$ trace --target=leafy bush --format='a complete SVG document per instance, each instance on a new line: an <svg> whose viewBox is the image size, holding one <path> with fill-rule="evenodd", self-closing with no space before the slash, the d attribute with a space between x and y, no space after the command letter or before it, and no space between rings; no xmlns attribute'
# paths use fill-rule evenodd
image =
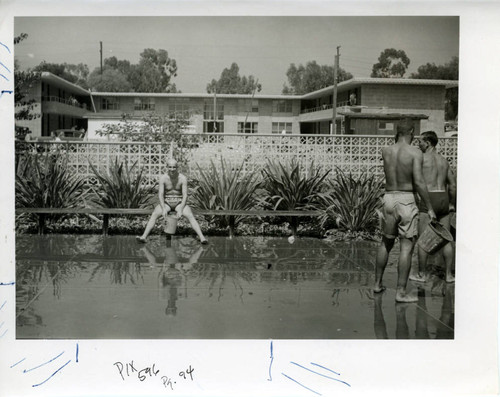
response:
<svg viewBox="0 0 500 397"><path fill-rule="evenodd" d="M90 166L100 184L98 188L93 187L94 196L91 201L100 207L109 208L145 208L151 204L156 190L156 186L146 186L143 176L143 168L136 171L137 161L130 168L126 162L120 162L115 158L108 169L108 174L100 173L91 163Z"/></svg>
<svg viewBox="0 0 500 397"><path fill-rule="evenodd" d="M303 210L316 209L319 202L319 195L323 189L324 181L331 170L324 172L314 166L314 162L311 162L310 166L306 172L301 171L299 162L294 159L284 165L278 162L268 160L267 166L262 171L264 179L263 184L264 196L261 203L266 207L276 210ZM290 217L289 221L294 235L296 234L298 222L297 217Z"/></svg>
<svg viewBox="0 0 500 397"><path fill-rule="evenodd" d="M254 208L257 203L255 196L255 192L259 185L256 172L248 172L242 176L242 165L236 169L232 167L230 163L221 158L221 166L219 171L212 160L207 171L205 171L198 165L199 178L195 182L196 186L193 190L191 197L194 207L207 210L245 210ZM230 235L233 235L236 227L243 217L230 215L219 217L222 226L229 226L230 230Z"/></svg>
<svg viewBox="0 0 500 397"><path fill-rule="evenodd" d="M321 195L322 207L326 208L322 217L322 227L333 221L340 230L351 232L374 232L378 225L379 219L377 211L381 208L381 204L380 197L384 186L382 180L377 180L375 175L362 174L360 177L356 178L351 174L344 173L341 169L337 168L336 174L333 180L329 182L329 190Z"/></svg>
<svg viewBox="0 0 500 397"><path fill-rule="evenodd" d="M16 207L33 208L70 208L82 206L83 197L85 192L84 185L84 179L71 172L67 167L66 159L58 150L56 152L41 154L25 152L23 161L25 162L24 172L16 174L16 179L15 183L16 189Z"/></svg>

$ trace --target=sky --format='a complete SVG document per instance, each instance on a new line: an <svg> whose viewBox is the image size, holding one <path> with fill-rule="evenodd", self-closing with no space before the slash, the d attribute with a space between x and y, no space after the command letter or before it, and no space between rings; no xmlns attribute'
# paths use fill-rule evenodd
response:
<svg viewBox="0 0 500 397"><path fill-rule="evenodd" d="M91 71L100 65L100 40L103 44L103 58L114 56L137 63L144 48L165 49L171 58L176 59L178 71L172 82L184 93L204 93L210 80L219 78L223 69L236 62L240 69L240 75L253 75L262 85L261 94L279 94L287 81L286 72L291 63L302 64L315 60L320 65L327 64L333 66L336 47L340 46L339 66L357 77L369 77L373 65L385 48L403 49L411 61L405 77L416 71L418 66L428 63L445 64L454 56L459 56L459 18L435 16L425 17L403 17L399 16L383 17L303 17L299 16L277 17L248 17L244 16L214 17L15 17L14 34L26 33L30 36L15 47L15 56L23 69L35 66L44 60L51 63L85 63Z"/></svg>

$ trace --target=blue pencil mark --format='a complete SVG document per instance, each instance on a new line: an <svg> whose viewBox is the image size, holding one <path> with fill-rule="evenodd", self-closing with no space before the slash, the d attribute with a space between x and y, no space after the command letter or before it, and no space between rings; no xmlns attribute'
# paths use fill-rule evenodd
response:
<svg viewBox="0 0 500 397"><path fill-rule="evenodd" d="M26 369L22 372L25 373L29 372L35 369L37 369L47 364L48 364L53 361L60 357L64 352L64 351L57 356L47 362L37 366L28 370L27 371Z"/></svg>
<svg viewBox="0 0 500 397"><path fill-rule="evenodd" d="M311 365L317 366L321 368L331 372L337 375L340 375L340 373L338 373L330 369L318 364L311 362Z"/></svg>
<svg viewBox="0 0 500 397"><path fill-rule="evenodd" d="M4 301L4 302L0 308L1 311L5 305L7 301Z"/></svg>
<svg viewBox="0 0 500 397"><path fill-rule="evenodd" d="M42 385L49 380L61 370L71 362L71 360L68 360L65 364L58 369L44 381L38 384L32 385L32 387L37 387Z"/></svg>
<svg viewBox="0 0 500 397"><path fill-rule="evenodd" d="M25 358L22 359L16 363L9 367L12 368L16 366L25 360L27 359Z"/></svg>
<svg viewBox="0 0 500 397"><path fill-rule="evenodd" d="M0 76L4 78L5 80L9 81L9 79L5 76L2 74L0 74Z"/></svg>
<svg viewBox="0 0 500 397"><path fill-rule="evenodd" d="M0 98L2 97L4 93L12 94L14 92L10 90L2 90L0 94Z"/></svg>
<svg viewBox="0 0 500 397"><path fill-rule="evenodd" d="M317 392L302 384L294 379L283 373L282 374L282 375L289 379L308 390L316 394L321 396L321 394Z"/></svg>
<svg viewBox="0 0 500 397"><path fill-rule="evenodd" d="M0 286L10 286L15 284L15 282L11 282L7 283L0 282Z"/></svg>
<svg viewBox="0 0 500 397"><path fill-rule="evenodd" d="M303 366L294 362L290 362L293 364L308 371L323 377L340 382L345 384L350 387L352 386L346 382L343 381L317 372ZM335 372L330 370L328 371L332 372L337 373ZM329 369L325 368L326 369L328 370Z"/></svg>
<svg viewBox="0 0 500 397"><path fill-rule="evenodd" d="M9 73L11 73L10 69L5 66L1 61L0 64L0 65L4 67Z"/></svg>
<svg viewBox="0 0 500 397"><path fill-rule="evenodd" d="M274 360L273 351L273 341L271 341L270 346L270 357L271 359L269 367L269 377L268 381L272 381L272 373L271 373L273 361Z"/></svg>
<svg viewBox="0 0 500 397"><path fill-rule="evenodd" d="M4 44L1 42L0 41L0 45L1 45L6 48L9 53L11 53L11 52L8 46Z"/></svg>
<svg viewBox="0 0 500 397"><path fill-rule="evenodd" d="M78 363L79 350L79 346L77 342L76 347L76 362Z"/></svg>
<svg viewBox="0 0 500 397"><path fill-rule="evenodd" d="M6 329L0 337L0 339L4 337L3 336L7 333L8 329Z"/></svg>

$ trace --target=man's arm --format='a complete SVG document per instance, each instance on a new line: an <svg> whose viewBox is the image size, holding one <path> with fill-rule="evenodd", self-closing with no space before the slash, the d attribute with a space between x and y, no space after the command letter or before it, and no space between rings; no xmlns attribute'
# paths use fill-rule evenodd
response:
<svg viewBox="0 0 500 397"><path fill-rule="evenodd" d="M456 204L456 178L450 166L448 164L447 178L446 183L447 181L448 193L450 200L450 210L455 210Z"/></svg>
<svg viewBox="0 0 500 397"><path fill-rule="evenodd" d="M427 207L429 216L432 219L437 219L431 203L426 184L424 179L422 170L423 162L423 157L422 153L416 150L415 155L413 161L413 179L415 187L421 199L423 200Z"/></svg>

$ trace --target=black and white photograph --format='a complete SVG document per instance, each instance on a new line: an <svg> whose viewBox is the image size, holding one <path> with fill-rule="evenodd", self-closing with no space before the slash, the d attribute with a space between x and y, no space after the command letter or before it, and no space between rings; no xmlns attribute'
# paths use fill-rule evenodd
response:
<svg viewBox="0 0 500 397"><path fill-rule="evenodd" d="M498 149L498 113L478 93L488 86L474 66L479 60L472 38L476 21L471 14L413 7L390 16L379 12L337 13L286 12L182 12L152 12L152 7L133 13L134 2L123 2L123 12L105 5L102 13L82 0L80 13L52 7L20 12L12 5L0 36L1 118L9 121L4 132L5 206L5 267L0 276L0 344L11 342L8 358L1 360L0 379L22 379L4 389L13 395L37 395L45 388L56 395L109 395L165 395L335 395L339 393L365 393L375 384L377 393L399 394L413 356L419 369L409 378L429 395L498 394L496 311L484 308L485 298L497 309L498 257L491 257L485 242L497 240L498 207L487 211L481 195L498 193L498 180L481 182L491 170L497 176L498 160L479 152ZM467 344L481 337L473 324L489 321L482 337L492 342L492 354L475 353L488 370L457 381L445 364L460 367L475 349ZM227 373L249 370L240 394L233 387L243 374L235 375L227 385L219 375L229 360L236 363ZM81 386L79 365L96 366L96 384ZM468 292L481 281L488 280L471 301L483 302L473 309ZM374 374L366 375L375 365L373 356L387 354ZM377 375L388 361L394 374ZM471 241L484 241L484 257L473 252L481 247ZM41 347L34 357L27 346ZM488 82L497 89L500 79Z"/></svg>

